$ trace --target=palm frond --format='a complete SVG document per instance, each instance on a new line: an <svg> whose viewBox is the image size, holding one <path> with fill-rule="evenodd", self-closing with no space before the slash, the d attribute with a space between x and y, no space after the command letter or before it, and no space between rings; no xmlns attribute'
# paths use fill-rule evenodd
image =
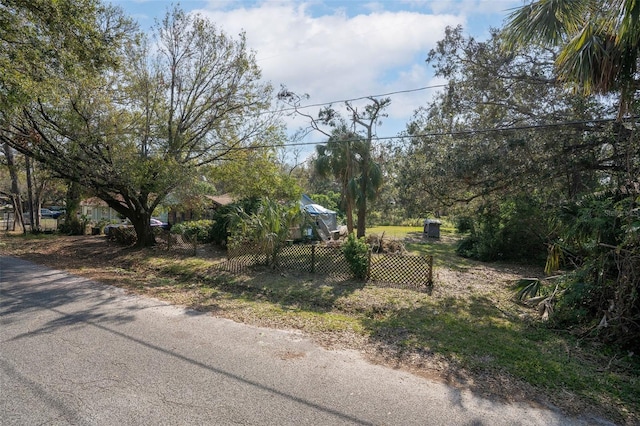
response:
<svg viewBox="0 0 640 426"><path fill-rule="evenodd" d="M508 17L509 23L506 27L506 41L507 47L512 49L517 46L525 46L531 43L538 43L546 45L556 45L561 43L567 33L573 33L579 30L583 24L584 13L590 6L593 1L577 0L539 0L517 9Z"/></svg>
<svg viewBox="0 0 640 426"><path fill-rule="evenodd" d="M542 284L541 280L537 278L524 278L517 281L514 287L517 291L515 296L517 300L521 301L525 301L531 299L535 297L539 294Z"/></svg>
<svg viewBox="0 0 640 426"><path fill-rule="evenodd" d="M597 22L589 22L563 47L556 62L560 79L565 81L577 83L582 86L585 93L605 93L611 90L613 85L617 81L616 76L620 72L621 64L620 50L615 45L615 34L608 32Z"/></svg>
<svg viewBox="0 0 640 426"><path fill-rule="evenodd" d="M560 245L556 243L549 246L547 259L544 271L546 275L550 275L550 274L559 270L560 268L560 264L564 257L563 251Z"/></svg>

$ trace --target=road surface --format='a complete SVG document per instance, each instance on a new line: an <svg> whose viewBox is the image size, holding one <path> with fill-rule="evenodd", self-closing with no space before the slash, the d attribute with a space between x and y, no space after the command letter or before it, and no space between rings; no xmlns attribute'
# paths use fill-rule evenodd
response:
<svg viewBox="0 0 640 426"><path fill-rule="evenodd" d="M121 290L13 258L0 256L0 425L191 425L337 425L348 424L403 425L581 425L592 421L567 418L555 411L527 404L506 404L494 401L401 371L367 363L356 351L326 351L296 332L256 328L173 306L157 300L128 294Z"/></svg>

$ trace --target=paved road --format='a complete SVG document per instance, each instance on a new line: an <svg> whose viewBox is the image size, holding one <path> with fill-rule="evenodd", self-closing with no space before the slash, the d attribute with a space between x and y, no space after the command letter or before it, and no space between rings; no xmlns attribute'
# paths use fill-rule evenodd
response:
<svg viewBox="0 0 640 426"><path fill-rule="evenodd" d="M520 404L504 405L400 371L369 364L353 351L326 351L295 332L261 329L175 307L156 300L126 294L120 289L103 285L13 258L0 257L0 425L180 425L184 424L213 425L329 425L352 424L403 425L540 425L583 424L587 422L566 418L555 412Z"/></svg>

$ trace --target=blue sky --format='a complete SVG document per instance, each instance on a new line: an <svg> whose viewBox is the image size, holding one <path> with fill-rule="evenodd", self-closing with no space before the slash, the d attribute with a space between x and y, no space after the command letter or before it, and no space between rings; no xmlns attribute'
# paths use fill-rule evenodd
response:
<svg viewBox="0 0 640 426"><path fill-rule="evenodd" d="M510 10L523 4L523 0L434 0L348 1L327 0L297 1L184 0L178 3L187 11L204 14L232 37L244 30L250 48L254 50L265 80L270 81L276 89L285 84L290 90L310 95L308 103L316 104L409 90L441 84L432 74L430 68L425 62L428 53L443 36L446 26L462 25L466 33L478 39L486 39L490 27L500 27ZM388 116L376 130L379 137L393 136L402 130L416 109L427 104L434 90L422 90L410 93L391 95L391 105L387 110ZM111 0L139 23L142 30L149 30L156 19L161 18L173 2L161 0ZM288 119L289 131L306 126L304 119ZM322 135L309 135L312 140L323 141Z"/></svg>

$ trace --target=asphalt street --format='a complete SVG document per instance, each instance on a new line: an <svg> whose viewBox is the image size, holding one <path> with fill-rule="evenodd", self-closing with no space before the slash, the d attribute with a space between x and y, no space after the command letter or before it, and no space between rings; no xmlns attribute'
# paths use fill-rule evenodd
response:
<svg viewBox="0 0 640 426"><path fill-rule="evenodd" d="M173 306L154 299L127 294L122 290L13 258L0 256L0 425L331 425L354 424L400 425L584 425L592 421L565 417L555 410L530 404L507 404L490 400L403 371L370 364L355 351L327 351L296 332L257 328Z"/></svg>

